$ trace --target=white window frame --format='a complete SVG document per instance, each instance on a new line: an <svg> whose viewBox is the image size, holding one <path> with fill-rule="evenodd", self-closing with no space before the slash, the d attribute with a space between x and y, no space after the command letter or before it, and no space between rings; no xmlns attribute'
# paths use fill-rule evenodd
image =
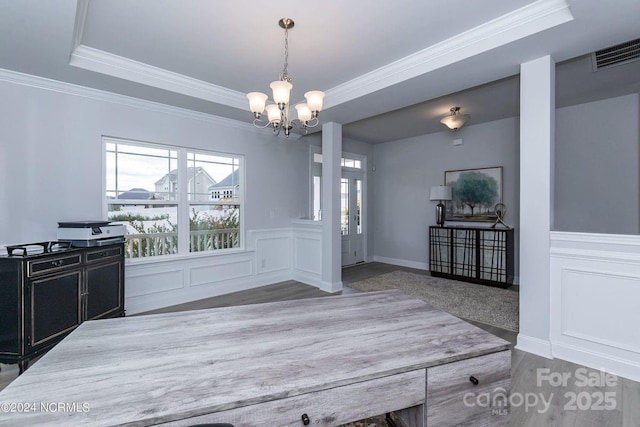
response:
<svg viewBox="0 0 640 427"><path fill-rule="evenodd" d="M107 188L106 175L107 152L106 147L107 143L123 144L160 149L164 149L177 151L177 166L178 172L177 183L179 191L177 200L145 200L145 204L175 204L177 208L178 226L178 253L131 259L126 259L126 263L141 264L159 262L174 259L180 259L210 256L217 256L246 251L245 240L246 229L245 224L245 208L246 204L245 195L245 164L245 157L239 154L205 150L193 148L107 136L102 135L102 185L103 217L106 221L108 217L108 205L111 204L106 197ZM230 204L222 201L204 201L200 202L188 200L188 172L188 161L187 156L189 152L199 154L237 158L240 171L239 177L240 183L238 193L240 201L239 206L239 248L192 252L189 251L189 228L190 206L196 204L211 205L215 204L226 205ZM117 204L141 204L135 201L119 200Z"/></svg>

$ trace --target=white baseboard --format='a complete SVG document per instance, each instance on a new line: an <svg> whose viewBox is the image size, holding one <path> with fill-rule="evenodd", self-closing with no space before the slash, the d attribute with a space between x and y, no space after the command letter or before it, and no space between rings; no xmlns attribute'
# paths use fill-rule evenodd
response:
<svg viewBox="0 0 640 427"><path fill-rule="evenodd" d="M306 273L302 271L294 269L292 279L299 282L313 286L323 291L330 293L334 293L342 291L343 287L342 281L334 283L327 282L322 280L318 275L311 273Z"/></svg>
<svg viewBox="0 0 640 427"><path fill-rule="evenodd" d="M429 270L429 264L420 262L398 259L378 256L374 256L372 261L378 262L395 265L423 270Z"/></svg>
<svg viewBox="0 0 640 427"><path fill-rule="evenodd" d="M516 349L531 353L549 359L553 359L551 348L551 342L532 337L524 335L521 332L517 337L517 342Z"/></svg>
<svg viewBox="0 0 640 427"><path fill-rule="evenodd" d="M319 288L323 287L323 283L319 274L312 273L294 269L292 275L291 279L305 284Z"/></svg>
<svg viewBox="0 0 640 427"><path fill-rule="evenodd" d="M334 293L342 291L343 287L343 282L341 281L333 283L322 281L318 287L321 290L330 293Z"/></svg>
<svg viewBox="0 0 640 427"><path fill-rule="evenodd" d="M553 356L562 359L594 369L603 371L638 382L640 382L640 365L636 362L628 360L614 358L609 355L604 354L565 344L552 343Z"/></svg>

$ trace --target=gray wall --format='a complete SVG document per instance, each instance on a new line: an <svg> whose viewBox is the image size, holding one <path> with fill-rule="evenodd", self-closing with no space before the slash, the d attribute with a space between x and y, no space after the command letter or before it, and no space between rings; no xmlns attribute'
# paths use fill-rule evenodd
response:
<svg viewBox="0 0 640 427"><path fill-rule="evenodd" d="M274 138L268 130L261 133L245 129L246 125L182 111L168 113L162 105L158 109L137 108L119 103L117 99L109 102L0 81L0 95L3 101L0 105L0 243L23 243L56 238L57 220L103 219L103 178L101 137L105 135L245 155L247 170L245 224L247 230L290 227L290 219L306 215L308 202L308 147L302 142Z"/></svg>
<svg viewBox="0 0 640 427"><path fill-rule="evenodd" d="M435 203L428 200L429 187L443 183L445 170L503 166L503 198L508 210L505 222L515 228L516 248L516 276L518 276L519 212L519 116L507 119L464 127L456 133L441 132L373 146L373 206L374 219L373 236L375 256L426 269L428 261L427 227L435 224ZM640 230L640 100L638 93L620 97L558 109L556 113L556 128L554 182L554 230L599 233L639 234ZM464 141L463 146L452 146L452 140L461 137Z"/></svg>
<svg viewBox="0 0 640 427"><path fill-rule="evenodd" d="M425 268L428 264L428 226L435 225L435 202L429 201L429 187L444 184L444 171L499 166L503 166L503 201L507 207L506 223L515 228L516 246L516 276L518 268L519 180L519 117L514 117L497 121L464 127L454 134L447 131L381 144L374 146L374 222L374 248L376 256L394 259ZM462 138L464 142L462 146L452 146L452 140ZM447 225L461 225L457 221Z"/></svg>
<svg viewBox="0 0 640 427"><path fill-rule="evenodd" d="M639 230L640 212L639 161L640 157L639 122L639 94L625 96L558 109L556 115L554 225L554 230L561 231L618 234L637 234Z"/></svg>

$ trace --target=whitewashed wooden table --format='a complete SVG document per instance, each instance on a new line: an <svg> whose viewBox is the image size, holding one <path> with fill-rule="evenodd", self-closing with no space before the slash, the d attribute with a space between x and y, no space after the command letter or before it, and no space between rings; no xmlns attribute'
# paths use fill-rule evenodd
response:
<svg viewBox="0 0 640 427"><path fill-rule="evenodd" d="M302 415L307 414L310 426L332 426L396 410L409 426L443 426L471 422L475 425L508 425L505 408L490 408L477 403L473 397L483 393L508 392L510 381L510 343L397 291L389 291L134 317L85 322L0 393L0 426L37 425L143 426L156 424L182 426L208 422L225 422L241 426L303 426ZM478 379L478 386L470 382L470 375Z"/></svg>

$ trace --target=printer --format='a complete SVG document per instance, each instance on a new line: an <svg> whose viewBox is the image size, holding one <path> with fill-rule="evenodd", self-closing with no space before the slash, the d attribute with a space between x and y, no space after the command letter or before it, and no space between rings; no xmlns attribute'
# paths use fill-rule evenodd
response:
<svg viewBox="0 0 640 427"><path fill-rule="evenodd" d="M126 226L121 224L114 224L107 221L73 221L71 222L58 222L57 239L61 242L70 242L72 246L83 247L95 247L125 242Z"/></svg>

